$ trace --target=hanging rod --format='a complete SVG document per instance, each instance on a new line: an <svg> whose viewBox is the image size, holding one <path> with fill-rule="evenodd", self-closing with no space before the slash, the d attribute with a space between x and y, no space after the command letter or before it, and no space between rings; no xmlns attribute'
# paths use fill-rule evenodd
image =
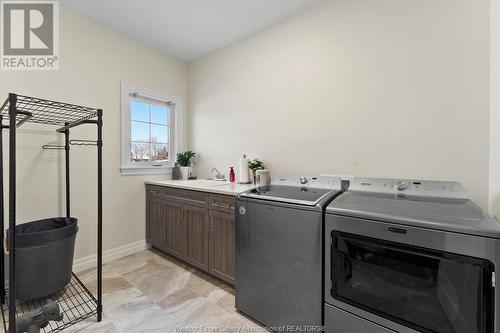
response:
<svg viewBox="0 0 500 333"><path fill-rule="evenodd" d="M70 145L91 146L97 146L97 141L91 140L79 140L73 139L75 140L70 140Z"/></svg>
<svg viewBox="0 0 500 333"><path fill-rule="evenodd" d="M44 145L43 144L42 149L47 150L65 150L65 146L53 145L51 145L47 144L49 145Z"/></svg>

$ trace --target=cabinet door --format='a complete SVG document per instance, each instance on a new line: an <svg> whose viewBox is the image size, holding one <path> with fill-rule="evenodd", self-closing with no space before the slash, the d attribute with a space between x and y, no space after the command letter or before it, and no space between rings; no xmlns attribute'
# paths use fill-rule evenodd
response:
<svg viewBox="0 0 500 333"><path fill-rule="evenodd" d="M169 201L166 201L166 250L172 254L182 259L185 259L187 251L187 225L185 216L185 212L183 205Z"/></svg>
<svg viewBox="0 0 500 333"><path fill-rule="evenodd" d="M236 259L235 250L235 215L233 214L215 211L210 211L210 257L209 272L214 275L230 283L234 284Z"/></svg>
<svg viewBox="0 0 500 333"><path fill-rule="evenodd" d="M147 239L152 245L160 248L164 248L166 244L166 231L165 208L165 203L163 199L152 197L147 197L147 235Z"/></svg>
<svg viewBox="0 0 500 333"><path fill-rule="evenodd" d="M185 206L185 216L187 220L187 254L186 261L203 270L208 271L209 261L209 224L208 209L191 206Z"/></svg>

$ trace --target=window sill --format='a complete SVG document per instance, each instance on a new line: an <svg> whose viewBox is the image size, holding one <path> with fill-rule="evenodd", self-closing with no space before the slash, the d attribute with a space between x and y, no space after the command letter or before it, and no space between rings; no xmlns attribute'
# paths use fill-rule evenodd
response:
<svg viewBox="0 0 500 333"><path fill-rule="evenodd" d="M160 167L124 167L120 168L121 174L123 176L135 176L156 175L166 175L171 174L171 169L173 169L169 166L164 166Z"/></svg>

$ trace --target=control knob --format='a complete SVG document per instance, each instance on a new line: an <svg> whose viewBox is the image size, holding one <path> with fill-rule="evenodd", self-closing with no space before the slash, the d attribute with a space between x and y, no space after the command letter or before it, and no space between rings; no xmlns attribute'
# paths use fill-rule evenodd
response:
<svg viewBox="0 0 500 333"><path fill-rule="evenodd" d="M301 177L300 176L299 181L302 185L305 185L308 181L307 177Z"/></svg>
<svg viewBox="0 0 500 333"><path fill-rule="evenodd" d="M409 184L405 181L399 181L395 183L394 188L397 191L403 191L407 189Z"/></svg>

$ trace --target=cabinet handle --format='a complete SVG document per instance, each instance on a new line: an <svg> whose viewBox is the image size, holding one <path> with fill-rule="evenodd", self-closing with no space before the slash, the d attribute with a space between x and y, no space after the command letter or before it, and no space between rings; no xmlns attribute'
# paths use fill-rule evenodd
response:
<svg viewBox="0 0 500 333"><path fill-rule="evenodd" d="M184 210L184 224L187 224L188 216L188 211L186 210Z"/></svg>
<svg viewBox="0 0 500 333"><path fill-rule="evenodd" d="M160 204L157 205L159 213L159 217L162 218L163 216L163 210Z"/></svg>
<svg viewBox="0 0 500 333"><path fill-rule="evenodd" d="M225 208L230 208L232 207L231 203L219 201L215 201L215 199L212 204L213 206Z"/></svg>

